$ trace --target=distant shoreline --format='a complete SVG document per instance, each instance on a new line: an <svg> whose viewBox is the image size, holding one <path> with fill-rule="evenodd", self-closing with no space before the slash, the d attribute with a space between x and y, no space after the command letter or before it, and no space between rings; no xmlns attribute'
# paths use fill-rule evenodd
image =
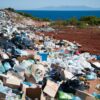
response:
<svg viewBox="0 0 100 100"><path fill-rule="evenodd" d="M87 10L85 11L81 10L83 11L61 11L47 10L17 10L15 11L22 12L23 12L31 15L35 17L42 18L47 18L54 21L58 19L64 20L74 17L78 18L78 19L83 16L93 16L100 17L100 10L96 10L90 11L92 10L88 11Z"/></svg>
<svg viewBox="0 0 100 100"><path fill-rule="evenodd" d="M61 12L66 11L70 11L68 12L73 11L84 11L82 12L87 11L100 11L100 10L42 10L38 9L40 10L36 9L31 10L30 8L30 10L24 9L16 9L16 11L63 11Z"/></svg>

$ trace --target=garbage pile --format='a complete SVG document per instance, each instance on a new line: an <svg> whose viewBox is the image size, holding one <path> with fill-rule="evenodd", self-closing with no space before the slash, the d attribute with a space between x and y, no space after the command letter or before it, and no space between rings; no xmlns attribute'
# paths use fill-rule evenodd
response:
<svg viewBox="0 0 100 100"><path fill-rule="evenodd" d="M45 34L38 35L33 32L31 34L26 32L20 31L21 32L17 31L15 32L11 32L12 34L11 35L7 35L7 37L3 36L0 36L0 100L36 100L34 99L43 100L52 100L50 99L57 100L95 100L95 98L98 100L100 99L100 62L96 57L96 56L91 54L87 52L83 53L80 52L79 49L81 45L75 42L70 42L66 40L57 40L52 37L46 36L43 35ZM94 87L97 88L92 90L91 89L92 87L90 83L92 82L95 81L96 83Z"/></svg>

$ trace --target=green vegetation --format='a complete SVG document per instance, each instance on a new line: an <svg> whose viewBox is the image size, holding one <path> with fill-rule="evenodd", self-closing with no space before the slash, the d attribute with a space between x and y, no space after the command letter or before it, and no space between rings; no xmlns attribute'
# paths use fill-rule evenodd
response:
<svg viewBox="0 0 100 100"><path fill-rule="evenodd" d="M100 18L99 18L95 16L83 16L85 17L80 17L82 18L78 19L75 17L70 18L65 20L57 20L53 22L51 21L51 26L56 26L60 27L67 26L75 26L81 28L87 28L89 26L96 26L100 25ZM29 14L23 12L19 12L15 10L12 8L7 8L5 9L16 13L17 13L26 17L28 17L34 20L39 21L48 21L46 22L50 21L50 19L46 18L41 18L35 17Z"/></svg>
<svg viewBox="0 0 100 100"><path fill-rule="evenodd" d="M23 16L28 17L34 20L39 21L48 21L46 22L51 21L47 18L41 18L35 17L30 14L29 14L22 12L17 12L16 10L17 13Z"/></svg>
<svg viewBox="0 0 100 100"><path fill-rule="evenodd" d="M28 17L34 20L39 21L45 21L49 22L50 20L47 18L41 18L35 17L30 14L25 13L23 12L19 12L15 10L12 8L6 8L6 10L10 10L9 11L17 13L23 16Z"/></svg>
<svg viewBox="0 0 100 100"><path fill-rule="evenodd" d="M12 8L5 8L5 10L8 10L12 12L14 12L16 11Z"/></svg>
<svg viewBox="0 0 100 100"><path fill-rule="evenodd" d="M82 17L81 16L80 21L82 21L90 25L100 25L100 18L98 18L95 16L84 16L86 17Z"/></svg>
<svg viewBox="0 0 100 100"><path fill-rule="evenodd" d="M32 15L22 12L16 12L19 14L23 16L31 18L31 19L40 21L40 19L36 17L33 17Z"/></svg>
<svg viewBox="0 0 100 100"><path fill-rule="evenodd" d="M77 27L80 28L87 28L88 26L89 25L84 22L80 21L77 23Z"/></svg>
<svg viewBox="0 0 100 100"><path fill-rule="evenodd" d="M85 17L80 17L82 18L78 19L75 17L70 18L66 20L56 20L55 22L51 23L51 26L56 26L60 27L65 26L75 26L81 28L86 28L90 26L99 26L100 24L100 18L99 18L95 16L83 16Z"/></svg>
<svg viewBox="0 0 100 100"><path fill-rule="evenodd" d="M70 25L77 25L78 21L79 20L75 17L73 17L67 20L69 26Z"/></svg>

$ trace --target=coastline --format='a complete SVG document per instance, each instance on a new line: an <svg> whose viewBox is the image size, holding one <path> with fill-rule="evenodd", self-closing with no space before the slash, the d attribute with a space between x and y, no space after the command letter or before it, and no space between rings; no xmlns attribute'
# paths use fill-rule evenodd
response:
<svg viewBox="0 0 100 100"><path fill-rule="evenodd" d="M63 11L49 10L17 10L15 11L27 13L33 16L41 18L47 18L54 21L57 20L62 19L60 20L64 20L74 17L78 18L78 19L83 16L95 16L100 17L100 10L92 10L94 11L90 10L87 10L83 11L85 10L79 11L72 11L74 10L68 11Z"/></svg>

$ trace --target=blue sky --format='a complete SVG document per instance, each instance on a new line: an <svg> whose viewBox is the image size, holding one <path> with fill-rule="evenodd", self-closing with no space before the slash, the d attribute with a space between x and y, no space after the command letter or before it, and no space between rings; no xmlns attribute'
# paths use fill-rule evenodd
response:
<svg viewBox="0 0 100 100"><path fill-rule="evenodd" d="M100 8L100 0L0 0L0 8L4 8L11 7L17 9L35 9L44 7L53 6L87 6L95 8Z"/></svg>

